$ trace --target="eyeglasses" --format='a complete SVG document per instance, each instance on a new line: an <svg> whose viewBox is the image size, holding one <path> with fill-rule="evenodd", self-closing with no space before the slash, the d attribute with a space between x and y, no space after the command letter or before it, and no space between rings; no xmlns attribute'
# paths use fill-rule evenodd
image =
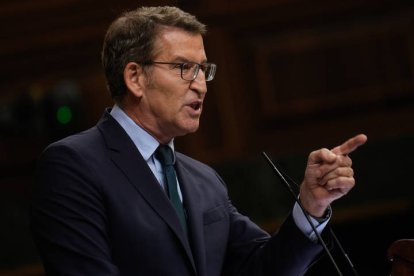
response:
<svg viewBox="0 0 414 276"><path fill-rule="evenodd" d="M181 72L181 78L184 80L189 81L193 81L198 75L200 69L202 70L205 76L205 81L207 82L213 80L214 78L217 66L213 63L206 63L200 64L192 62L177 63L171 62L150 61L146 64L162 64L175 65L174 68L180 68Z"/></svg>

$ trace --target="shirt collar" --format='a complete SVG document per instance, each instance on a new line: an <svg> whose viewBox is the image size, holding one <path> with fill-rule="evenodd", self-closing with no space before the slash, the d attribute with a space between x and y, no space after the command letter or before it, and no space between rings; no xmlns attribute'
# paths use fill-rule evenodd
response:
<svg viewBox="0 0 414 276"><path fill-rule="evenodd" d="M118 105L114 105L110 113L113 118L118 122L132 140L135 145L143 157L147 162L152 156L160 144L154 137L133 121ZM173 138L167 145L174 151L174 143ZM175 153L174 155L174 164L175 162Z"/></svg>

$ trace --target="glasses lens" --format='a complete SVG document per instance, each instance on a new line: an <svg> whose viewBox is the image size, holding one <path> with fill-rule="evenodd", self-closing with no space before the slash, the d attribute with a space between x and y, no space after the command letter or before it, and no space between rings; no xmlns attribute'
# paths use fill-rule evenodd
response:
<svg viewBox="0 0 414 276"><path fill-rule="evenodd" d="M205 81L210 81L214 78L216 70L216 66L215 64L207 63L200 65L196 63L192 63L190 62L188 63L183 63L181 66L181 75L184 80L191 81L195 79L196 79L200 69L202 70L205 76Z"/></svg>
<svg viewBox="0 0 414 276"><path fill-rule="evenodd" d="M184 80L186 80L191 81L195 79L198 73L199 66L195 63L183 63L181 66L181 75Z"/></svg>
<svg viewBox="0 0 414 276"><path fill-rule="evenodd" d="M216 65L214 64L205 64L205 69L204 73L205 75L206 81L210 81L214 79L215 74L216 70Z"/></svg>

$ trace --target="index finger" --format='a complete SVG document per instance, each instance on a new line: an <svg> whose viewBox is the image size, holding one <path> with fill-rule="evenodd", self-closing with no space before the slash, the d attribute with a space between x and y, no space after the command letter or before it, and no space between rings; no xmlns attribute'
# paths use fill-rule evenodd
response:
<svg viewBox="0 0 414 276"><path fill-rule="evenodd" d="M331 151L336 154L346 155L352 152L362 145L367 141L367 136L363 134L359 134L348 140L342 144L332 149Z"/></svg>

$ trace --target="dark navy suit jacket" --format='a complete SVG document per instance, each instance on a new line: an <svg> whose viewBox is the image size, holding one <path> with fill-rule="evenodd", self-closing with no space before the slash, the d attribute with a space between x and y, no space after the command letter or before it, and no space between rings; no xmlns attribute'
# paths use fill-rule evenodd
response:
<svg viewBox="0 0 414 276"><path fill-rule="evenodd" d="M106 111L104 116L96 126L86 131L66 138L49 146L42 155L38 164L37 177L31 208L31 226L33 235L41 256L47 275L113 275L184 276L191 275L208 276L231 275L302 275L321 251L321 247L308 240L295 225L292 218L288 217L278 233L271 237L246 217L240 214L230 202L225 184L213 169L180 153L176 153L176 168L182 191L188 220L189 238L185 236L174 209L145 161L125 131Z"/></svg>

